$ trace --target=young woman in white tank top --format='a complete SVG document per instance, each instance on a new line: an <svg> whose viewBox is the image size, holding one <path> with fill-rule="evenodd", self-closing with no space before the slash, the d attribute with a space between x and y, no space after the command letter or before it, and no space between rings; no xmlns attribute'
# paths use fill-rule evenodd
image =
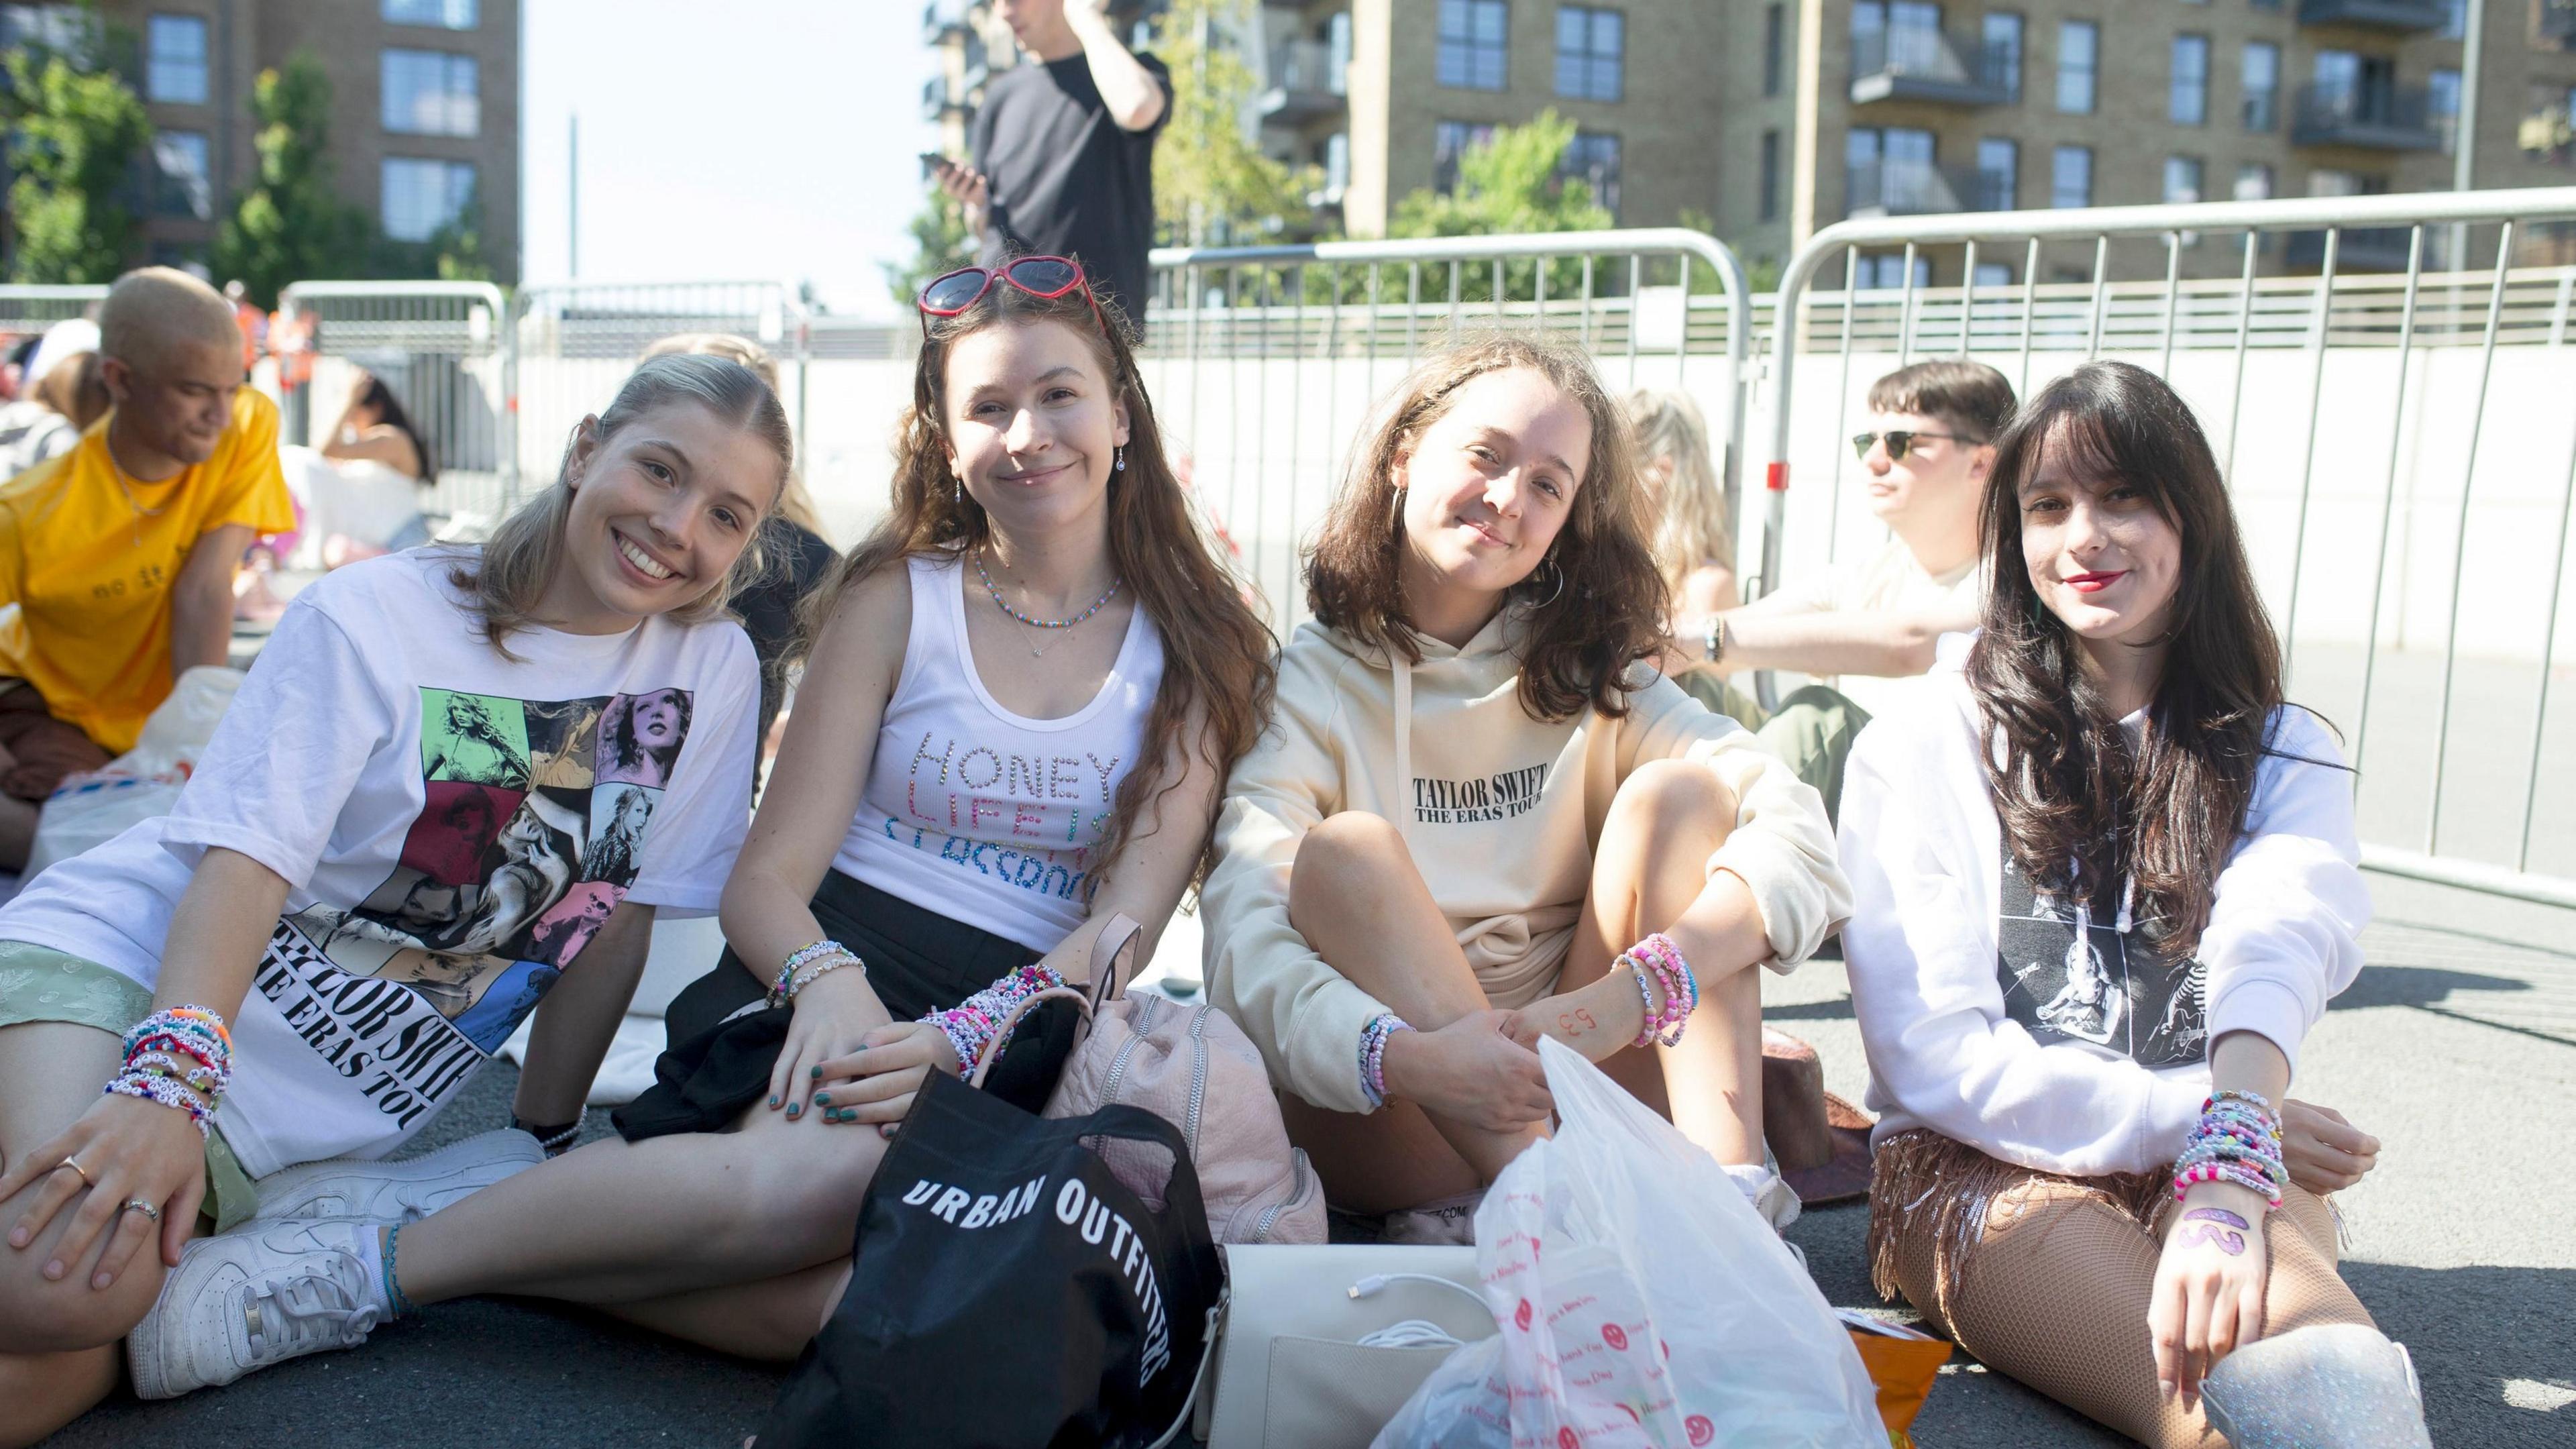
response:
<svg viewBox="0 0 2576 1449"><path fill-rule="evenodd" d="M931 1070L954 1072L979 1042L971 1003L992 1013L1088 948L1112 913L1145 923L1144 953L1198 871L1226 770L1259 733L1275 643L1200 540L1127 346L1067 260L1022 259L1004 277L973 270L935 281L923 296L925 334L887 519L814 598L816 637L789 729L719 911L730 949L672 1005L659 1086L616 1114L620 1133L494 1185L408 1228L385 1266L396 1308L496 1290L573 1301L728 1352L781 1360L795 1357L841 1292L853 1221L891 1130ZM1008 1044L986 1088L1036 1108L1070 1047L1072 1021L1042 1010Z"/></svg>

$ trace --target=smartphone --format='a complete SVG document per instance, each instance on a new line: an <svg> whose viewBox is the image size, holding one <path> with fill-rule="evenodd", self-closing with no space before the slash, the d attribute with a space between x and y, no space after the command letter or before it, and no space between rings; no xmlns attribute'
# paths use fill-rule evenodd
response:
<svg viewBox="0 0 2576 1449"><path fill-rule="evenodd" d="M944 168L955 164L941 153L925 151L919 154L923 180L928 181L936 179Z"/></svg>

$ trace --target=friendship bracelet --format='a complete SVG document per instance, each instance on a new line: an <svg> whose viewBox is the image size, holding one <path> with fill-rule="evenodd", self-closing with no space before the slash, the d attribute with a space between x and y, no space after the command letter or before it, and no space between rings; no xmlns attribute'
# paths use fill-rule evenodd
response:
<svg viewBox="0 0 2576 1449"><path fill-rule="evenodd" d="M1364 1026L1359 1043L1359 1068L1362 1091L1372 1110L1384 1106L1388 1099L1383 1076L1383 1062L1386 1045L1397 1032L1415 1030L1411 1025L1392 1013L1380 1013Z"/></svg>
<svg viewBox="0 0 2576 1449"><path fill-rule="evenodd" d="M209 1135L211 1110L182 1084L168 1078L136 1072L126 1072L107 1084L103 1094L129 1096L185 1112L204 1137Z"/></svg>
<svg viewBox="0 0 2576 1449"><path fill-rule="evenodd" d="M2225 1182L2263 1195L2272 1209L2280 1208L2287 1176L2280 1119L2262 1095L2233 1089L2219 1089L2206 1098L2202 1112L2173 1168L2176 1201L2183 1200L2193 1186L2206 1182Z"/></svg>
<svg viewBox="0 0 2576 1449"><path fill-rule="evenodd" d="M790 1004L805 989L823 975L843 967L858 967L864 972L864 964L856 955L840 949L807 965L797 972L787 985L786 996Z"/></svg>
<svg viewBox="0 0 2576 1449"><path fill-rule="evenodd" d="M925 1014L919 1020L943 1032L957 1052L960 1072L971 1073L988 1043L1019 1006L1042 991L1066 985L1059 973L1041 961L1021 966L990 987L967 998L955 1008Z"/></svg>
<svg viewBox="0 0 2576 1449"><path fill-rule="evenodd" d="M210 1134L210 1119L230 1081L232 1045L229 1030L221 1015L204 1006L184 1005L148 1014L124 1032L125 1064L106 1086L102 1094L133 1097L186 1113L204 1137Z"/></svg>
<svg viewBox="0 0 2576 1449"><path fill-rule="evenodd" d="M789 1005L797 986L795 979L798 972L809 963L832 954L852 955L839 943L828 938L797 949L786 957L776 974L766 998L769 1007Z"/></svg>

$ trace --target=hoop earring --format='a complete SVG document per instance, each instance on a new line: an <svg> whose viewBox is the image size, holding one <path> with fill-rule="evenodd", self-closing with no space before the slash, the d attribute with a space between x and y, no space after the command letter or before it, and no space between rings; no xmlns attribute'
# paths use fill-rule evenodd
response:
<svg viewBox="0 0 2576 1449"><path fill-rule="evenodd" d="M1547 598L1532 606L1534 610L1543 610L1557 601L1563 594L1565 583L1565 576L1562 568L1551 552L1543 562L1554 577L1554 588Z"/></svg>

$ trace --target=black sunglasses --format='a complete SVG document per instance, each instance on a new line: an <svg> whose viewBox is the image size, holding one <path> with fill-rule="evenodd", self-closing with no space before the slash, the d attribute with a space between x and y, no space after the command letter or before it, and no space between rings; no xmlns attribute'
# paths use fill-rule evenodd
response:
<svg viewBox="0 0 2576 1449"><path fill-rule="evenodd" d="M1865 460L1874 445L1884 439L1888 456L1892 462L1904 459L1917 439L1937 439L1960 442L1970 446L1981 445L1984 440L1945 433L1914 430L1892 430L1885 433L1866 432L1855 435L1851 440L1858 456Z"/></svg>

